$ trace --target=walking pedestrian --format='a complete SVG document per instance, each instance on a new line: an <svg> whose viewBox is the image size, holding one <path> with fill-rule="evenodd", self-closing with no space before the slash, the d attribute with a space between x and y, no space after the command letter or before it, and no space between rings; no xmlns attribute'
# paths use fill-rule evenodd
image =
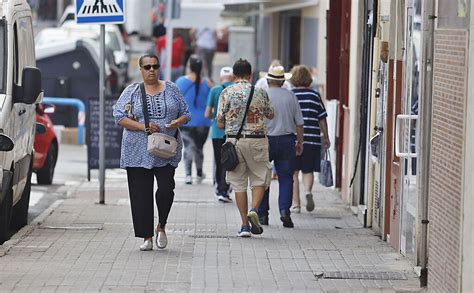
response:
<svg viewBox="0 0 474 293"><path fill-rule="evenodd" d="M183 68L184 46L183 40L176 30L172 29L173 37L172 45L171 70L171 81L175 82L179 76L183 75ZM156 42L156 51L160 57L160 60L165 63L166 61L166 35L165 35L158 38ZM161 73L162 77L164 77L166 72L162 68Z"/></svg>
<svg viewBox="0 0 474 293"><path fill-rule="evenodd" d="M184 145L185 181L186 184L192 184L192 163L195 162L197 175L197 183L201 183L205 176L203 172L203 162L204 156L203 151L203 147L207 139L211 122L204 116L206 107L207 99L212 83L207 79L203 79L201 75L203 63L198 57L191 57L189 63L188 74L180 77L176 80L176 84L184 96L185 100L188 104L189 110L193 118L191 122L184 126L181 130Z"/></svg>
<svg viewBox="0 0 474 293"><path fill-rule="evenodd" d="M233 66L233 71L235 78L235 84L228 87L222 92L219 101L217 116L218 127L225 129L226 141L233 143L237 151L239 163L235 169L227 172L227 180L235 192L235 196L242 222L238 237L250 237L251 233L256 234L264 233L260 224L257 212L265 191L269 187L271 180L271 165L269 161L267 130L263 119L273 119L274 113L267 94L264 90L255 88L250 83L252 71L250 63L246 60L239 59ZM252 192L252 199L251 208L248 212L247 188L249 184ZM241 136L237 137L240 128ZM247 112L247 104L250 100Z"/></svg>
<svg viewBox="0 0 474 293"><path fill-rule="evenodd" d="M303 173L303 182L306 201L306 210L309 212L313 211L315 207L312 190L314 179L314 172L320 172L321 148L321 143L326 150L331 145L328 133L328 129L326 120L327 114L325 107L318 92L311 88L313 80L310 69L304 65L297 65L291 71L292 75L291 82L294 86L293 91L299 102L303 116L304 124L304 136L303 140L304 144L303 153L296 157L296 163L294 177L292 212L300 213L301 209L300 206L299 171ZM321 130L324 135L321 137Z"/></svg>
<svg viewBox="0 0 474 293"><path fill-rule="evenodd" d="M165 35L167 30L166 30L164 14L160 12L160 8L154 8L152 11L151 15L152 29L152 36L155 42L160 38L160 37Z"/></svg>
<svg viewBox="0 0 474 293"><path fill-rule="evenodd" d="M144 242L139 249L143 251L153 250L154 218L153 198L154 182L155 177L158 185L155 197L159 217L158 224L155 229L156 234L155 243L157 247L162 249L166 247L168 242L165 230L169 213L173 204L175 183L174 179L175 171L181 158L182 143L177 129L188 122L191 118L187 105L181 93L174 83L167 81L158 81L160 64L157 55L145 55L140 57L139 64L143 83L130 85L124 90L114 106L113 115L116 123L124 128L122 141L120 167L126 169L131 207L133 225L136 237L144 238ZM178 142L177 153L173 158L165 159L155 156L147 151L147 135L157 132L161 132L173 136L178 135ZM149 115L149 128L147 129L144 123L144 113L142 99L143 89L146 95L146 109Z"/></svg>
<svg viewBox="0 0 474 293"><path fill-rule="evenodd" d="M255 86L257 88L261 88L265 90L266 92L269 88L269 86L266 77L268 73L269 72L260 72L260 78L256 81ZM269 68L268 71L270 71L272 67L281 66L281 64L279 60L278 59L274 59L271 63ZM272 163L272 180L276 180L277 178L276 169L274 163ZM291 84L287 81L285 81L282 87L286 89L291 90Z"/></svg>
<svg viewBox="0 0 474 293"><path fill-rule="evenodd" d="M270 101L274 107L275 117L273 120L266 120L266 125L268 129L269 151L269 159L274 162L278 178L279 188L278 202L279 206L280 218L284 227L290 228L294 227L290 214L290 209L292 202L293 177L296 155L301 155L303 148L303 119L300 107L296 96L289 90L282 88L285 81L291 78L291 74L285 72L283 66L277 66L271 68L266 77L269 87L267 91ZM259 216L262 224L268 225L269 197L269 188L266 192L259 209Z"/></svg>
<svg viewBox="0 0 474 293"><path fill-rule="evenodd" d="M257 88L261 88L265 90L265 91L269 89L269 87L266 76L267 76L268 72L260 72L260 78L256 81L255 86ZM269 67L268 71L270 71L272 67L281 66L282 66L279 60L278 59L274 59L271 63ZM286 89L291 90L292 86L288 81L285 81L282 87Z"/></svg>
<svg viewBox="0 0 474 293"><path fill-rule="evenodd" d="M226 181L226 172L221 163L221 151L222 145L225 141L225 134L224 130L217 127L216 117L219 100L220 95L225 88L233 84L234 76L232 67L223 67L220 72L220 78L221 84L214 86L209 93L205 115L208 119L213 119L211 130L211 135L214 153L214 183L218 200L222 202L230 202L232 201L229 195L230 191L230 186Z"/></svg>
<svg viewBox="0 0 474 293"><path fill-rule="evenodd" d="M213 61L215 53L217 46L217 35L216 30L208 27L203 28L194 29L190 32L192 36L195 41L196 52L204 64L203 69L203 75L207 77L212 80L213 66Z"/></svg>

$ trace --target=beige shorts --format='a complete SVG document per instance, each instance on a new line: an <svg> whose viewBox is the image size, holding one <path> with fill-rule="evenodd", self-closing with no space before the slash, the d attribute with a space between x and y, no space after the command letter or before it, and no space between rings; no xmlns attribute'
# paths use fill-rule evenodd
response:
<svg viewBox="0 0 474 293"><path fill-rule="evenodd" d="M269 145L267 137L263 138L240 138L236 144L236 138L228 138L227 141L230 141L235 144L239 160L238 166L232 171L227 171L227 181L235 192L246 192L249 185L251 189L260 186L267 188L270 186L271 180L271 165L269 161Z"/></svg>

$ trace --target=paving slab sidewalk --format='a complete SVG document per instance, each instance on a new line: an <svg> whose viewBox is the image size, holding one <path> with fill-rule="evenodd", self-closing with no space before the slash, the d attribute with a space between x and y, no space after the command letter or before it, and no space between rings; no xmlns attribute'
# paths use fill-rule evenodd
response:
<svg viewBox="0 0 474 293"><path fill-rule="evenodd" d="M184 174L181 165L177 171L176 195L168 226L169 246L164 250L141 252L137 249L143 240L134 238L125 173L117 170L108 171L106 185L106 205L98 205L98 181L84 182L77 186L70 186L69 196L57 202L32 223L24 228L11 240L0 246L0 292L61 292L65 291L86 292L108 291L137 292L151 291L172 292L370 292L422 291L410 261L396 252L370 230L363 228L356 218L341 200L337 191L315 186L316 210L310 213L293 214L295 229L283 228L279 219L277 204L277 181L272 183L270 224L261 236L244 239L235 237L240 225L238 212L234 203L224 204L216 201L211 181L208 177L201 185L184 185ZM212 170L212 146L208 142L205 147L205 169L209 177ZM215 66L229 65L228 55L216 56ZM134 45L138 53L145 50L149 44L141 43L142 47ZM135 56L134 63L132 76L137 77Z"/></svg>
<svg viewBox="0 0 474 293"><path fill-rule="evenodd" d="M311 213L294 214L295 229L282 228L277 212L277 181L272 183L270 224L261 236L244 239L236 237L239 226L239 215L234 203L226 204L216 201L209 178L199 185L185 185L182 172L177 173L176 196L168 223L169 246L164 250L156 250L149 252L139 252L138 247L143 240L134 237L131 219L125 173L118 171L106 182L106 205L98 204L98 181L83 182L63 201L47 212L40 221L26 228L27 232L21 238L10 241L10 248L0 259L0 291L119 291L134 292L157 291L192 292L285 292L310 291L314 292L381 291L419 291L418 280L409 261L397 253L371 231L364 228L341 201L337 191L316 187L316 209Z"/></svg>

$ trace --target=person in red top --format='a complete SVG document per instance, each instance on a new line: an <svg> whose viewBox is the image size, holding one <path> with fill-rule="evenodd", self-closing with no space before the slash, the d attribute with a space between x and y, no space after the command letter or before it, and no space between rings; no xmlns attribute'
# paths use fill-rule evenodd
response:
<svg viewBox="0 0 474 293"><path fill-rule="evenodd" d="M183 75L184 70L183 61L184 52L185 48L184 47L184 43L181 37L177 32L173 30L172 56L171 65L172 69L171 76L171 81L175 81L179 76ZM156 44L156 50L161 59L164 65L166 62L166 34L157 39ZM162 68L162 77L164 76L165 68Z"/></svg>

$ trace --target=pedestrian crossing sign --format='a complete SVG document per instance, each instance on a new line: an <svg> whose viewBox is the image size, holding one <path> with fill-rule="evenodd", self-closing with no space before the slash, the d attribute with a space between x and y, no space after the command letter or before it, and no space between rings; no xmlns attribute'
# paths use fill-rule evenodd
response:
<svg viewBox="0 0 474 293"><path fill-rule="evenodd" d="M125 10L124 4L124 0L76 0L75 6L76 20L78 24L84 23L91 24L119 23L123 23L125 20L124 14Z"/></svg>

